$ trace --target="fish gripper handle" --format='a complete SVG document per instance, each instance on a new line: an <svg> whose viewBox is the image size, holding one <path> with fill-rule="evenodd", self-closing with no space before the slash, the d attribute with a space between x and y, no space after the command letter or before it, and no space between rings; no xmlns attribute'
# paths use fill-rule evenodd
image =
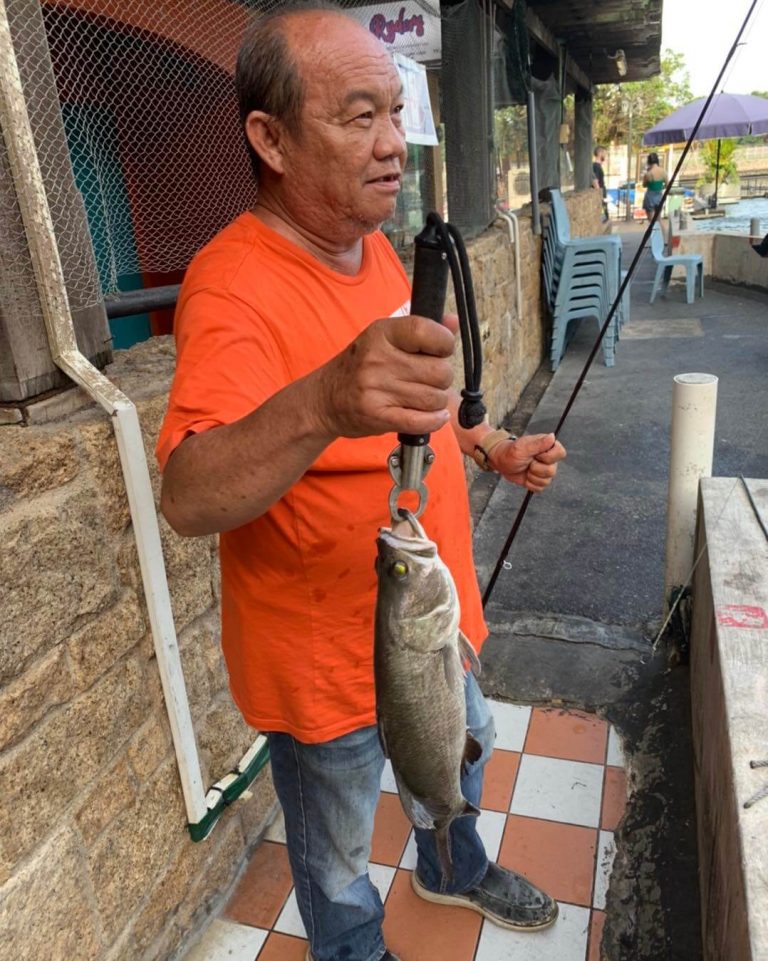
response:
<svg viewBox="0 0 768 961"><path fill-rule="evenodd" d="M449 271L449 262L444 239L439 230L443 223L436 214L429 214L424 229L414 238L415 252L410 313L442 323L444 311ZM395 483L390 493L390 510L393 520L398 518L398 502L401 491L416 491L420 501L413 515L420 516L426 505L428 494L423 480L435 456L429 447L430 434L413 434L398 433L399 446L390 456L390 472Z"/></svg>
<svg viewBox="0 0 768 961"><path fill-rule="evenodd" d="M442 323L444 312L449 272L448 256L438 226L437 214L429 214L424 228L414 239L415 250L410 313ZM430 434L413 435L406 434L398 434L399 443L407 447L424 447L429 443Z"/></svg>

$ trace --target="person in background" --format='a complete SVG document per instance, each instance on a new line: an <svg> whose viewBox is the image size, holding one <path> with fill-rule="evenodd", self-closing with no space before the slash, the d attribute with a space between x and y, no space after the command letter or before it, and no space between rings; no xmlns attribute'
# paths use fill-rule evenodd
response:
<svg viewBox="0 0 768 961"><path fill-rule="evenodd" d="M642 182L646 189L643 206L649 221L653 218L655 212L662 202L663 191L667 180L666 173L660 165L658 155L654 152L648 155L647 166Z"/></svg>
<svg viewBox="0 0 768 961"><path fill-rule="evenodd" d="M594 150L593 155L594 158L592 168L593 168L592 185L594 189L600 190L602 198L603 214L603 222L608 221L607 193L605 183L605 175L603 165L607 157L607 153L604 147L598 145Z"/></svg>

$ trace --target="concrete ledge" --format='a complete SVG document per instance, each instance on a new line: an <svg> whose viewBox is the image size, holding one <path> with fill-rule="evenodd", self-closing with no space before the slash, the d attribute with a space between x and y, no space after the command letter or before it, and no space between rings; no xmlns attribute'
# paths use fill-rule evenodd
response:
<svg viewBox="0 0 768 961"><path fill-rule="evenodd" d="M679 253L697 253L703 255L705 276L728 283L768 290L768 258L759 257L750 245L756 240L745 234L735 234L690 230L680 232Z"/></svg>
<svg viewBox="0 0 768 961"><path fill-rule="evenodd" d="M768 783L768 768L751 769L749 762L768 758L768 543L740 480L730 478L710 478L701 483L696 555L704 549L694 580L694 605L691 651L691 693L702 909L703 958L708 961L765 961L768 952L768 796L746 809L743 805ZM749 486L764 522L768 522L768 480L748 480Z"/></svg>

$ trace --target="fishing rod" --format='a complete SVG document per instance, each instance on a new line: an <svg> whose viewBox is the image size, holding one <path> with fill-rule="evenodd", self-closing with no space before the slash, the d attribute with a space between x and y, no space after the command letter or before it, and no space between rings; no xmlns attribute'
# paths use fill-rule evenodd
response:
<svg viewBox="0 0 768 961"><path fill-rule="evenodd" d="M480 385L482 374L482 348L469 260L461 234L452 224L444 222L436 212L430 212L424 228L414 239L415 253L410 313L442 323L443 318L449 269L452 276L462 341L465 380L458 417L461 427L471 428L483 422L486 412ZM389 471L394 483L389 496L390 512L393 522L401 518L398 502L402 491L414 491L418 496L418 506L411 513L416 517L422 515L429 495L424 481L435 456L429 445L430 433L414 435L398 433L399 446L389 456Z"/></svg>
<svg viewBox="0 0 768 961"><path fill-rule="evenodd" d="M733 57L755 9L761 0L753 0L709 94L670 179L666 185L661 199L644 233L639 246L590 352L554 431L555 437L559 434L584 383L606 333L620 304L663 208L670 190L677 178L705 116L717 92L723 77ZM534 493L528 490L520 507L484 592L482 600L483 608L487 605L499 575L504 566Z"/></svg>

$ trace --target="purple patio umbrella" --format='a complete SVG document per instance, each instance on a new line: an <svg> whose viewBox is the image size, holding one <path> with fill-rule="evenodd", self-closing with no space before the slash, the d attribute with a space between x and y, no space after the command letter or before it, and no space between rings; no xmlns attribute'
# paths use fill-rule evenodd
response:
<svg viewBox="0 0 768 961"><path fill-rule="evenodd" d="M718 148L714 203L716 207L719 175L720 139L768 133L768 99L756 96L720 93L713 100L704 117L697 133L697 140L718 139ZM678 109L657 124L643 136L643 144L647 146L662 145L687 141L692 132L707 98L700 98Z"/></svg>

